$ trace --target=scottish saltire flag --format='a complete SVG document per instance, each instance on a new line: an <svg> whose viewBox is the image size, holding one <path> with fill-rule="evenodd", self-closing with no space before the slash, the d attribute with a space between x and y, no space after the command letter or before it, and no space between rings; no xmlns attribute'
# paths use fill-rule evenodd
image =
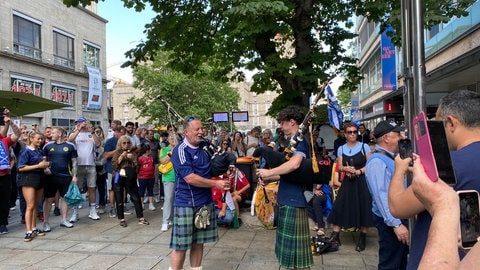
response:
<svg viewBox="0 0 480 270"><path fill-rule="evenodd" d="M334 127L339 130L343 122L344 115L332 90L330 86L331 85L327 85L325 91L326 89L327 96L329 103L327 108L328 112L328 117L330 126Z"/></svg>

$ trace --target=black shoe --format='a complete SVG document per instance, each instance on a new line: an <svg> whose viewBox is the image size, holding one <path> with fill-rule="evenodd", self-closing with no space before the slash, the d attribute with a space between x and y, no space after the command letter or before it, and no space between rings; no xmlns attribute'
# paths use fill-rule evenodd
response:
<svg viewBox="0 0 480 270"><path fill-rule="evenodd" d="M332 231L332 232L329 238L328 238L329 240L333 245L340 246L341 244L339 236L339 234L341 233L337 232Z"/></svg>
<svg viewBox="0 0 480 270"><path fill-rule="evenodd" d="M58 207L55 207L54 210L54 215L56 216L60 216L61 215L60 210Z"/></svg>
<svg viewBox="0 0 480 270"><path fill-rule="evenodd" d="M29 233L27 232L24 238L24 242L28 242L32 241L34 237L33 237L32 233Z"/></svg>
<svg viewBox="0 0 480 270"><path fill-rule="evenodd" d="M361 232L358 240L357 243L355 250L359 252L361 252L361 251L365 250L366 244L366 233L363 233Z"/></svg>

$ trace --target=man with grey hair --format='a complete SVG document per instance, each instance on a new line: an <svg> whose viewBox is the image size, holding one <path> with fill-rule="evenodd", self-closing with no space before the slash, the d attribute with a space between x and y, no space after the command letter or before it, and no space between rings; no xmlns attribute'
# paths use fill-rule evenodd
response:
<svg viewBox="0 0 480 270"><path fill-rule="evenodd" d="M446 136L451 153L451 157L457 181L457 183L452 187L456 190L475 190L480 191L480 181L478 177L480 174L480 166L478 166L478 156L480 156L480 93L466 90L457 90L441 98L436 114L436 120L442 121L445 129ZM417 215L417 220L413 229L411 238L410 253L407 269L417 269L424 251L432 218L423 205L415 195L411 187L405 188L403 182L409 167L410 159L401 159L397 157L395 164L396 169L389 188L389 204L391 213L398 218L407 218ZM461 257L465 254L460 251Z"/></svg>

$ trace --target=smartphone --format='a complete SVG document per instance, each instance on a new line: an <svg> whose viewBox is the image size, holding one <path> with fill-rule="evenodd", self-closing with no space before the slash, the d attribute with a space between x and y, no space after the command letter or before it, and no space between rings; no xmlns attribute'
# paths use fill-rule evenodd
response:
<svg viewBox="0 0 480 270"><path fill-rule="evenodd" d="M401 159L410 158L412 159L412 160L409 165L412 166L413 166L413 152L411 141L410 139L402 139L398 141L399 149L399 154Z"/></svg>
<svg viewBox="0 0 480 270"><path fill-rule="evenodd" d="M442 121L438 121L426 120L425 112L422 112L412 120L413 129L418 152L421 158L422 164L429 179L435 182L440 178L448 184L452 185L456 184L456 180L451 159L450 152L446 138L445 130Z"/></svg>
<svg viewBox="0 0 480 270"><path fill-rule="evenodd" d="M457 191L459 197L460 209L460 221L461 241L463 249L468 249L473 247L477 243L477 239L480 235L480 216L479 193L474 190L465 190L463 191Z"/></svg>

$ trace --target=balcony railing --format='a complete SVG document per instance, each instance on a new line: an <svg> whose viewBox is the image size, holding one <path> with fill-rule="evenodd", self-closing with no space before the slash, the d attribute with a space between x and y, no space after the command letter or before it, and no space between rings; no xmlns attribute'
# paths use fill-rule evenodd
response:
<svg viewBox="0 0 480 270"><path fill-rule="evenodd" d="M75 61L72 59L65 58L58 56L55 55L54 58L54 65L56 65L73 69L75 68Z"/></svg>
<svg viewBox="0 0 480 270"><path fill-rule="evenodd" d="M41 51L38 49L33 47L22 45L23 44L14 43L14 52L17 54L32 58L39 60L41 60Z"/></svg>

